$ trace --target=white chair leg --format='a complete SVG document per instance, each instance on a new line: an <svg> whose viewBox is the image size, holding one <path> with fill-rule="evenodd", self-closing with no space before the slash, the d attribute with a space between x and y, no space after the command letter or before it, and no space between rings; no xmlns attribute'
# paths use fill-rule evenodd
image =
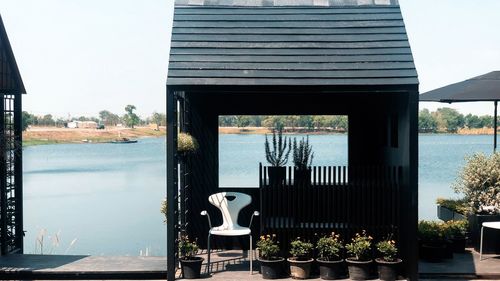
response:
<svg viewBox="0 0 500 281"><path fill-rule="evenodd" d="M212 235L208 234L207 243L207 268L206 270L207 274L210 274L210 265L211 267L210 260L210 256L211 252L210 245L210 240L211 236Z"/></svg>
<svg viewBox="0 0 500 281"><path fill-rule="evenodd" d="M482 260L482 256L483 240L483 232L484 228L482 225L481 229L480 242L480 261Z"/></svg>
<svg viewBox="0 0 500 281"><path fill-rule="evenodd" d="M250 275L253 275L253 258L252 241L252 235L249 235L250 244L248 256L250 261Z"/></svg>

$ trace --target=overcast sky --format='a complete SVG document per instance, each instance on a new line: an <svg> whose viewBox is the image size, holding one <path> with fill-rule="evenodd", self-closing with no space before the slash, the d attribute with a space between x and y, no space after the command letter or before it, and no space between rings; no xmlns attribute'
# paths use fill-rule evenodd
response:
<svg viewBox="0 0 500 281"><path fill-rule="evenodd" d="M37 114L51 113L59 117L86 115L96 116L99 111L105 109L122 114L127 103L136 105L139 114L145 117L155 111L165 112L165 87L174 0L0 0L0 9L28 94L24 98L24 110ZM495 70L500 70L500 34L498 30L500 23L500 0L399 0L402 10L420 81L420 93ZM421 108L425 107L434 110L438 107L451 106L463 113L493 114L493 103L442 104L436 103L421 103Z"/></svg>

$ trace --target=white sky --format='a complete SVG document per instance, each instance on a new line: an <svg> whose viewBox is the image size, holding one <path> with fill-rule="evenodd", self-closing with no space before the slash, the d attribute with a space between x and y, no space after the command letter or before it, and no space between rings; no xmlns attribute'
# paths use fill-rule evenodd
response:
<svg viewBox="0 0 500 281"><path fill-rule="evenodd" d="M105 109L122 114L127 103L137 105L138 113L144 117L149 116L153 111L165 112L165 83L167 74L169 46L174 0L0 0L0 9L28 94L24 96L24 109L35 114L51 113L59 117L86 115L96 116L99 111ZM399 0L402 10L420 81L420 93L495 70L500 70L500 31L499 0ZM444 106L457 108L461 113L486 114L492 115L493 103L467 103L461 104L421 103L421 108L425 107L431 110Z"/></svg>

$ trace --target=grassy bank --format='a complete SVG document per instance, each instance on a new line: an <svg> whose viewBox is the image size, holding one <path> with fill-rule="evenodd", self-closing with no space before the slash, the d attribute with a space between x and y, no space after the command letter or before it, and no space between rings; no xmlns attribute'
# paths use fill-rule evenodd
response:
<svg viewBox="0 0 500 281"><path fill-rule="evenodd" d="M109 127L103 130L76 128L78 129L44 127L33 127L23 132L23 145L25 146L51 144L66 143L103 143L112 141L119 138L127 138L134 139L142 137L156 137L165 136L165 128L160 128L159 132L152 127L138 127L133 129L118 127Z"/></svg>

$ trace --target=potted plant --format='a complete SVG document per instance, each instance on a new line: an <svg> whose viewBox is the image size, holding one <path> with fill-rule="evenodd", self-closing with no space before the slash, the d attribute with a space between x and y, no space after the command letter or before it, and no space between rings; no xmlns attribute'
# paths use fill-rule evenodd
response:
<svg viewBox="0 0 500 281"><path fill-rule="evenodd" d="M296 138L294 138L293 143L293 151L294 173L294 184L297 186L309 186L311 181L311 174L310 167L315 154L312 151L312 147L309 143L308 135L305 140L303 137L298 143Z"/></svg>
<svg viewBox="0 0 500 281"><path fill-rule="evenodd" d="M468 227L468 221L464 220L452 220L445 223L445 227L447 228L447 232L448 238L452 243L452 248L453 252L457 253L461 253L465 252L466 240L467 239L466 235Z"/></svg>
<svg viewBox="0 0 500 281"><path fill-rule="evenodd" d="M290 243L290 253L291 257L287 259L290 264L290 272L292 278L301 279L305 279L309 278L310 274L311 266L314 260L311 256L314 247L312 243L307 242L303 241L299 237Z"/></svg>
<svg viewBox="0 0 500 281"><path fill-rule="evenodd" d="M479 252L480 233L481 227L483 222L494 221L500 221L500 153L497 152L489 156L482 154L474 154L466 159L466 164L461 171L457 180L453 187L456 192L463 195L468 204L468 217L470 233L470 238L474 244L474 248ZM484 236L483 240L488 242L483 245L483 253L492 254L500 254L500 239L497 239L498 232L487 228L484 232Z"/></svg>
<svg viewBox="0 0 500 281"><path fill-rule="evenodd" d="M269 183L273 186L279 185L283 185L285 181L286 173L286 169L284 166L288 162L288 158L291 150L291 145L287 137L283 138L282 133L282 128L273 130L272 145L272 149L266 134L265 137L265 149L266 159L271 166L268 169Z"/></svg>
<svg viewBox="0 0 500 281"><path fill-rule="evenodd" d="M436 198L437 210L437 214L438 218L444 221L457 220L462 220L466 219L465 215L467 212L467 202L463 199L454 199Z"/></svg>
<svg viewBox="0 0 500 281"><path fill-rule="evenodd" d="M201 267L202 263L204 259L196 256L199 248L196 241L190 241L188 235L182 235L179 244L179 248L181 268L183 278L188 279L196 279L200 277Z"/></svg>
<svg viewBox="0 0 500 281"><path fill-rule="evenodd" d="M257 243L257 247L259 254L258 259L260 263L261 272L263 279L275 279L280 277L281 275L282 264L285 259L279 256L280 249L275 239L276 236L274 235L263 235Z"/></svg>
<svg viewBox="0 0 500 281"><path fill-rule="evenodd" d="M344 247L339 235L332 232L331 235L321 237L318 241L316 247L318 254L318 258L316 259L319 265L320 273L320 278L327 280L340 279L343 275L343 260L341 257L341 252Z"/></svg>
<svg viewBox="0 0 500 281"><path fill-rule="evenodd" d="M382 241L381 241L376 244L376 248L380 256L376 260L378 266L379 280L397 280L399 266L403 261L397 257L398 249L397 249L395 241L391 239L387 239Z"/></svg>
<svg viewBox="0 0 500 281"><path fill-rule="evenodd" d="M372 247L372 242L373 238L367 234L364 229L361 234L357 232L351 243L345 245L349 257L346 259L347 265L348 263L349 278L353 280L367 280L370 276L370 269L373 261L371 257Z"/></svg>
<svg viewBox="0 0 500 281"><path fill-rule="evenodd" d="M182 132L178 134L177 145L177 149L178 153L184 156L195 152L198 148L198 143L196 139L188 133Z"/></svg>
<svg viewBox="0 0 500 281"><path fill-rule="evenodd" d="M421 258L430 262L438 262L445 258L446 246L445 237L443 231L442 223L431 221L421 220L418 225L418 234L420 245L420 258Z"/></svg>

